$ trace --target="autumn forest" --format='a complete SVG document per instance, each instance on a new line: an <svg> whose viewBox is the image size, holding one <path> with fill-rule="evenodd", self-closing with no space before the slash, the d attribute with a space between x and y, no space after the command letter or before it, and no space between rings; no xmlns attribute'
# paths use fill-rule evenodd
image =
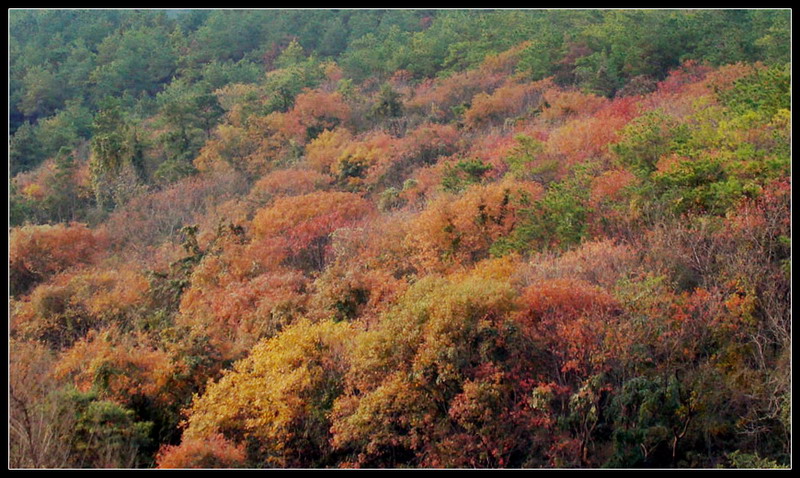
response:
<svg viewBox="0 0 800 478"><path fill-rule="evenodd" d="M9 10L9 230L8 467L19 468L774 468L791 466L791 10Z"/></svg>

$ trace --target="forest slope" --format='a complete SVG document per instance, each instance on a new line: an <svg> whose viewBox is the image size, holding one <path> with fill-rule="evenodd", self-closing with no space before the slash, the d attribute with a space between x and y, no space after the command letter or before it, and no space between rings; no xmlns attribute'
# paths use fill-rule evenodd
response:
<svg viewBox="0 0 800 478"><path fill-rule="evenodd" d="M791 436L791 110L788 11L360 11L11 11L10 16L9 380L10 467L773 467L789 465Z"/></svg>

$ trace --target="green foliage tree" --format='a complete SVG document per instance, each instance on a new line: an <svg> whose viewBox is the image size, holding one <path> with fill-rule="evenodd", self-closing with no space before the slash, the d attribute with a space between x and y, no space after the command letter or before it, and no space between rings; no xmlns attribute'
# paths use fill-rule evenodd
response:
<svg viewBox="0 0 800 478"><path fill-rule="evenodd" d="M395 91L389 83L384 83L381 87L377 100L372 106L370 113L376 119L394 118L402 115L403 107L400 94Z"/></svg>
<svg viewBox="0 0 800 478"><path fill-rule="evenodd" d="M135 97L141 93L154 94L174 72L177 59L175 52L171 50L166 32L159 28L142 28L126 30L117 36L109 36L98 46L97 67L91 74L95 98L102 98L129 93Z"/></svg>
<svg viewBox="0 0 800 478"><path fill-rule="evenodd" d="M137 421L134 412L110 401L99 400L95 392L66 391L63 399L74 406L75 420L75 427L72 431L72 449L71 453L72 465L79 468L95 468L104 467L131 468L149 464L143 453L150 443L149 435L152 422Z"/></svg>
<svg viewBox="0 0 800 478"><path fill-rule="evenodd" d="M38 136L36 127L29 122L25 122L19 127L10 140L9 151L10 173L14 175L19 172L31 169L36 166L46 157L46 153Z"/></svg>
<svg viewBox="0 0 800 478"><path fill-rule="evenodd" d="M143 146L135 127L131 127L124 114L120 101L114 98L109 98L104 102L104 106L98 113L93 123L93 133L91 145L92 151L90 166L93 187L97 204L102 208L110 210L130 195L130 191L123 191L119 188L130 188L145 179L144 158Z"/></svg>
<svg viewBox="0 0 800 478"><path fill-rule="evenodd" d="M19 107L23 114L28 117L33 119L48 116L63 104L64 96L64 88L54 73L40 66L36 66L28 70L22 81L22 91L24 91Z"/></svg>
<svg viewBox="0 0 800 478"><path fill-rule="evenodd" d="M476 184L481 182L486 174L493 169L491 165L486 164L482 161L478 159L461 160L453 165L448 165L442 179L442 188L447 191L454 192L459 192L471 184Z"/></svg>

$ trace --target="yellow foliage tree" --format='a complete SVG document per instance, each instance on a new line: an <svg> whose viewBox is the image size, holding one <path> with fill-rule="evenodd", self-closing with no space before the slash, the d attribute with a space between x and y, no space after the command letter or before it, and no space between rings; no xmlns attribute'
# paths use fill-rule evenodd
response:
<svg viewBox="0 0 800 478"><path fill-rule="evenodd" d="M260 343L254 347L250 356L236 363L233 369L218 382L209 386L205 394L196 398L189 411L188 426L184 434L184 440L196 440L222 433L229 440L252 443L250 460L263 465L286 467L314 464L323 465L330 451L329 440L330 423L326 413L343 386L342 377L346 368L346 350L354 332L348 323L327 321L315 324L307 320L300 320L275 338Z"/></svg>

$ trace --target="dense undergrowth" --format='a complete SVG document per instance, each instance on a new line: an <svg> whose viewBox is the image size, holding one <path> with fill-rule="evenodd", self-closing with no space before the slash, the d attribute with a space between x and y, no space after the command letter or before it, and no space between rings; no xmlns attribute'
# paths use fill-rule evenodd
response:
<svg viewBox="0 0 800 478"><path fill-rule="evenodd" d="M10 11L9 466L14 467L773 467L789 465L791 436L791 228L789 11L323 11Z"/></svg>

